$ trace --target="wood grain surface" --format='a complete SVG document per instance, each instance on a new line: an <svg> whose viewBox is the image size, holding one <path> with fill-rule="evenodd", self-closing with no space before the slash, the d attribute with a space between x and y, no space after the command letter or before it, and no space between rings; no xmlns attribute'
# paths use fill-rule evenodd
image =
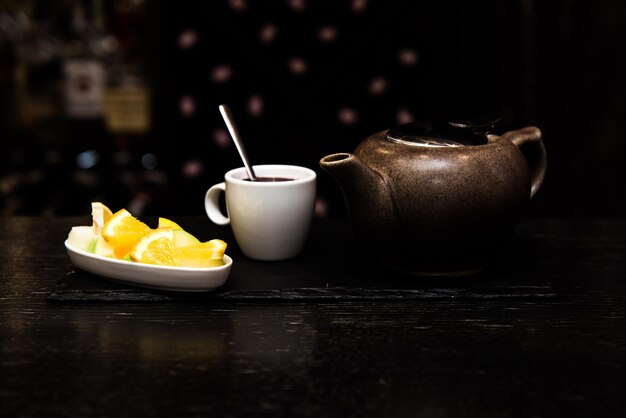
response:
<svg viewBox="0 0 626 418"><path fill-rule="evenodd" d="M485 275L461 281L418 280L392 276L376 266L374 255L364 253L343 222L316 221L308 248L296 259L279 263L259 263L240 257L227 229L217 228L204 218L183 219L180 223L202 239L225 237L235 260L232 277L219 294L192 297L121 287L98 278L76 277L62 244L71 225L86 223L87 219L0 218L0 416L257 416L280 417L338 416L425 417L555 417L623 417L626 373L626 221L522 221L514 240L502 249ZM98 295L93 301L85 297L90 291ZM154 295L148 304L144 295Z"/></svg>

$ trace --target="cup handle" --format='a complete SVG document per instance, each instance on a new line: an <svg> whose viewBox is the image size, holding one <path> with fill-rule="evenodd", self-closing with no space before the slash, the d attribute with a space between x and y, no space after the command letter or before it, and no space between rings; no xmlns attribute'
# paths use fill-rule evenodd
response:
<svg viewBox="0 0 626 418"><path fill-rule="evenodd" d="M215 224L222 225L226 225L230 223L230 219L228 216L224 216L219 206L219 198L221 193L225 193L225 184L226 183L222 182L211 187L207 192L205 196L205 209L208 216Z"/></svg>

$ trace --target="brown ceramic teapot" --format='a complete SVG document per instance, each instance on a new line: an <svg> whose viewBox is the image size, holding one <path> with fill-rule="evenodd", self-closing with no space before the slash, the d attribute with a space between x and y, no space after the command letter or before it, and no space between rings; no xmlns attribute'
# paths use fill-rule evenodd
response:
<svg viewBox="0 0 626 418"><path fill-rule="evenodd" d="M382 263L401 272L416 275L432 275L455 276L472 274L481 271L487 263L489 256L506 237L510 236L528 201L537 193L544 179L546 168L546 153L539 128L529 127L499 135L488 133L479 126L448 123L441 127L415 123L374 134L363 141L353 153L337 153L321 158L320 165L334 176L343 190L350 218L356 233L369 244L384 249Z"/></svg>

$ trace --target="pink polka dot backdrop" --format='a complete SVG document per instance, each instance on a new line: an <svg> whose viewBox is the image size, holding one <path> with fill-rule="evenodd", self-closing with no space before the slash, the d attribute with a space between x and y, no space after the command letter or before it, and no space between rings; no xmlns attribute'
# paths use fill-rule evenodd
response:
<svg viewBox="0 0 626 418"><path fill-rule="evenodd" d="M210 2L187 2L184 7L170 5L159 8L161 19L160 44L168 46L160 52L159 66L156 71L163 100L158 102L156 122L158 139L166 149L171 138L175 138L176 148L167 155L178 164L185 164L192 157L202 162L204 170L199 177L208 184L219 180L224 171L240 165L235 149L231 145L218 111L219 103L230 104L251 157L255 163L288 163L304 165L319 171L319 196L325 201L323 214L343 212L343 204L338 187L317 165L320 158L332 152L352 151L361 140L378 131L418 120L450 117L460 109L473 112L492 111L499 104L490 102L495 86L479 81L481 92L471 91L476 87L463 82L478 74L483 81L493 74L494 68L471 66L492 50L493 45L481 46L475 55L460 62L456 55L460 33L458 17L450 18L447 8L416 2L388 2L357 0L308 1L304 0L259 2L231 0ZM472 36L479 42L484 30L479 27ZM167 97L177 97L178 106L170 106ZM456 65L468 67L464 75ZM479 103L473 103L473 97L480 97ZM188 190L191 196L199 191Z"/></svg>

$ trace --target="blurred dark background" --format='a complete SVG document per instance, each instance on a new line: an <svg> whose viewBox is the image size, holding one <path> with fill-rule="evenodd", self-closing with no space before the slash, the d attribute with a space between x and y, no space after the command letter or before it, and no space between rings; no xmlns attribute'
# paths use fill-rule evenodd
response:
<svg viewBox="0 0 626 418"><path fill-rule="evenodd" d="M182 1L109 0L0 1L0 215L88 215L91 201L99 200L116 210L124 206L137 215L203 214L203 195L209 186L222 180L224 172L241 164L216 107L223 102L231 106L253 162L300 164L317 170L319 177L319 216L345 213L339 187L318 165L319 158L331 153L352 150L368 135L409 121L469 117L493 112L503 117L495 128L496 134L534 124L542 129L550 160L546 182L527 212L529 217L625 217L626 191L622 182L626 169L626 3L619 0L585 2L569 0L541 1L526 0L473 2L364 0Z"/></svg>

